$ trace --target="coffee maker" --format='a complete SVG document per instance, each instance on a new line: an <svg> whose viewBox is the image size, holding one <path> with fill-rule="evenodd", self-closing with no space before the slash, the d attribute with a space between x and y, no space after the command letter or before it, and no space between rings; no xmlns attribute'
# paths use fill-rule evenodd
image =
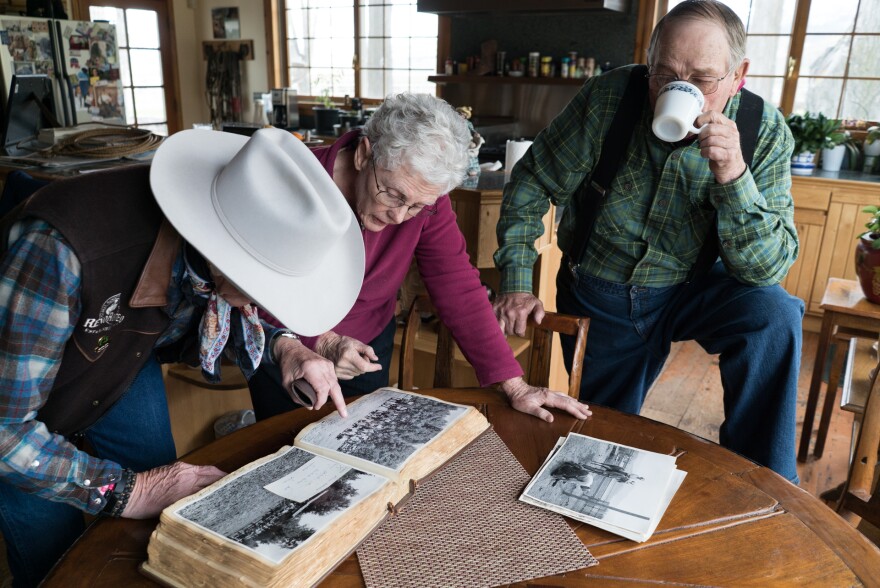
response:
<svg viewBox="0 0 880 588"><path fill-rule="evenodd" d="M276 88L271 90L272 104L272 124L276 127L284 129L297 129L299 126L299 118L297 94L295 88Z"/></svg>

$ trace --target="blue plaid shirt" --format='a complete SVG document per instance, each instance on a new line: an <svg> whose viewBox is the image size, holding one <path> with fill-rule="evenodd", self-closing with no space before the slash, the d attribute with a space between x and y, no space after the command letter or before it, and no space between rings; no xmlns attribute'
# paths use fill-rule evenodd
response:
<svg viewBox="0 0 880 588"><path fill-rule="evenodd" d="M30 219L15 224L9 242L10 246L0 263L0 300L4 301L0 315L0 480L50 500L66 503L90 513L100 512L104 501L96 502L99 487L121 474L121 466L114 462L93 457L77 449L63 436L51 433L44 424L36 419L37 411L46 403L58 372L66 343L71 336L80 314L80 263L64 238L45 221ZM184 334L200 304L192 289L181 249L174 263L165 311L171 319L169 326L156 342L156 348L174 341ZM266 325L267 342L275 329Z"/></svg>

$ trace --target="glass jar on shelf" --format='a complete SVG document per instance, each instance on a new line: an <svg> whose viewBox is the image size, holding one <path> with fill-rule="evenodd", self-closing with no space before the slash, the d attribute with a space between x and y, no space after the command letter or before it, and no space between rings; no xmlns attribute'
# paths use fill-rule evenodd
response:
<svg viewBox="0 0 880 588"><path fill-rule="evenodd" d="M539 77L540 65L540 52L530 52L528 55L528 77Z"/></svg>

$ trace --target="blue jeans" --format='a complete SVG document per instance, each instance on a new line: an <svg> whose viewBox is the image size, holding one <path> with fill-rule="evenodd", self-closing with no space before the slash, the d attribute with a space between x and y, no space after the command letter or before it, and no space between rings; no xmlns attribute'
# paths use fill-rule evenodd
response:
<svg viewBox="0 0 880 588"><path fill-rule="evenodd" d="M84 431L84 436L92 446L97 457L114 461L125 467L139 472L172 462L177 458L172 436L163 379L159 363L152 356L124 394L97 422ZM36 586L84 530L83 511L68 505L43 499L0 481L0 528L6 541L8 558L14 587Z"/></svg>
<svg viewBox="0 0 880 588"><path fill-rule="evenodd" d="M639 412L649 388L657 377L669 353L671 341L696 340L709 354L719 354L725 417L718 436L722 445L770 468L796 484L798 480L795 464L795 450L797 385L801 353L803 302L778 287L750 287L729 276L720 262L706 275L687 284L658 288L617 284L577 273L574 277L564 262L557 277L557 307L560 313L588 316L590 320L580 399L635 414ZM565 367L570 371L575 338L563 336L562 345Z"/></svg>

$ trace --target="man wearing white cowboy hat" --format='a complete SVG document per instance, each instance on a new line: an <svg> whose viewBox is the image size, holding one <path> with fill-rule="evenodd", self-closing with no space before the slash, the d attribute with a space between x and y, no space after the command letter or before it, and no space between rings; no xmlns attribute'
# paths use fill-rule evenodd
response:
<svg viewBox="0 0 880 588"><path fill-rule="evenodd" d="M287 132L265 128L249 139L231 134L184 131L163 142L150 167L137 166L55 183L42 189L4 219L0 241L0 333L0 521L16 586L36 585L83 528L82 512L137 518L155 517L163 508L223 476L217 468L176 462L159 362L192 359L199 362L206 377L218 380L221 354L231 356L248 376L263 362L274 362L271 345L277 330L260 322L253 304L260 305L300 333L319 334L335 324L350 310L362 283L364 251L358 223L338 189L306 147ZM332 363L290 343L279 350L283 355L303 353L296 376L336 381ZM90 456L76 447L85 438L94 450Z"/></svg>

